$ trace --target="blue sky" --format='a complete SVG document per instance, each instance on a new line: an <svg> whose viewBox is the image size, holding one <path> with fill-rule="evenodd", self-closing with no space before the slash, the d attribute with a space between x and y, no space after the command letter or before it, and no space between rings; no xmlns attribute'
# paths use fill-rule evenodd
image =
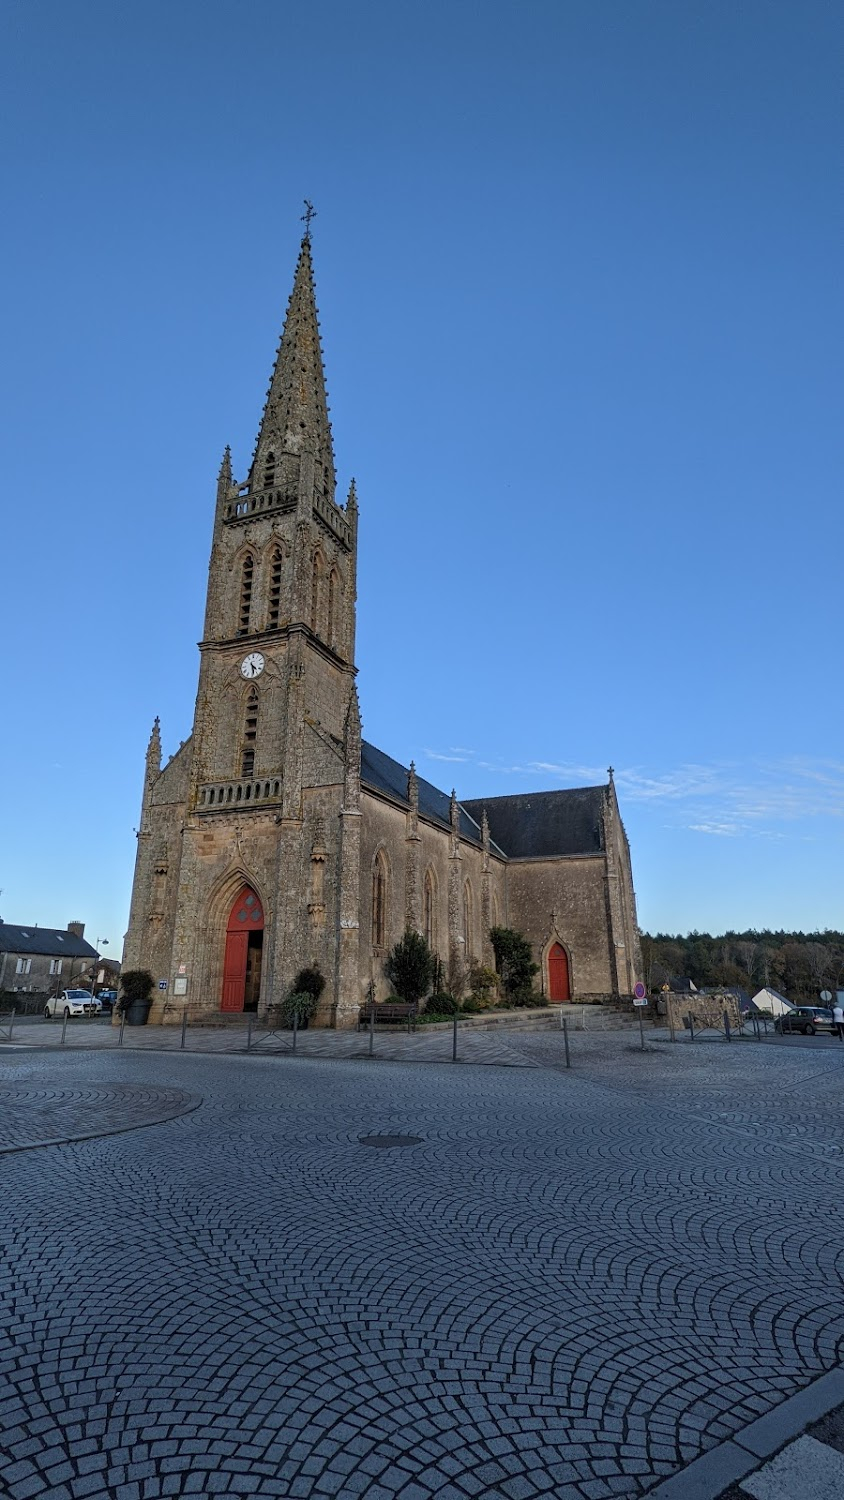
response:
<svg viewBox="0 0 844 1500"><path fill-rule="evenodd" d="M2 602L7 668L0 776L0 911L6 920L61 925L78 916L118 952L126 926L144 749L157 712L167 754L190 734L216 473L227 441L239 476L248 465L298 248L303 197L314 199L317 288L341 489L356 475L361 507L358 656L365 735L466 798L602 781L612 762L633 851L641 925L650 930L842 926L841 458L842 11L836 0L492 0L418 4L207 0L115 6L111 0L5 0L0 7L5 221L1 423L6 495Z"/></svg>

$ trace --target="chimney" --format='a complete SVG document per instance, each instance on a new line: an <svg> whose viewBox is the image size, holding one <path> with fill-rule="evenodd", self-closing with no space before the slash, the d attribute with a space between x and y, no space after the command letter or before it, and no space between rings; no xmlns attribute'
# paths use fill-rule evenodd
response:
<svg viewBox="0 0 844 1500"><path fill-rule="evenodd" d="M78 921L70 921L67 926L67 931L81 939L84 937L85 923Z"/></svg>

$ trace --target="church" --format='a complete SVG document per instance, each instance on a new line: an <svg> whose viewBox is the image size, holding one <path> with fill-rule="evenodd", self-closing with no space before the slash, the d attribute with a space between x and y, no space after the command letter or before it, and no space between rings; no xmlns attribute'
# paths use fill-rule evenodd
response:
<svg viewBox="0 0 844 1500"><path fill-rule="evenodd" d="M219 470L193 732L163 768L158 719L149 738L124 967L150 969L158 985L151 1021L211 1011L264 1013L280 1001L299 969L316 964L327 979L316 1024L355 1026L362 1002L389 994L382 964L406 929L422 932L454 983L476 962L492 965L491 926L513 927L529 938L539 970L537 987L552 1001L629 995L642 974L630 856L611 771L606 785L458 801L362 738L355 658L358 499L354 483L339 503L316 303L308 222L251 465L244 481L236 480L228 447Z"/></svg>

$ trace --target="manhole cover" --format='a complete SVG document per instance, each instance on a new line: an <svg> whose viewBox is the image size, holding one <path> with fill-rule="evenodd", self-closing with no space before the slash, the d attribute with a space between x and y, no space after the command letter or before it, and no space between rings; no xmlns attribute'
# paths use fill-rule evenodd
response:
<svg viewBox="0 0 844 1500"><path fill-rule="evenodd" d="M359 1141L362 1145L378 1148L386 1148L407 1147L421 1143L422 1138L412 1135L395 1135L378 1134L359 1137Z"/></svg>

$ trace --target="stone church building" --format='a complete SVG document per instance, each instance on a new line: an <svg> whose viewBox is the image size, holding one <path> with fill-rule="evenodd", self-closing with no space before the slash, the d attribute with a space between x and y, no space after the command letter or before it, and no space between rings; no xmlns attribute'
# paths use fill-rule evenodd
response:
<svg viewBox="0 0 844 1500"><path fill-rule="evenodd" d="M280 1000L299 968L316 963L327 979L318 1020L341 1027L355 1025L362 1000L388 994L382 962L407 927L423 933L448 972L477 959L491 964L490 926L512 926L529 937L540 968L539 985L551 1000L632 992L640 962L630 856L612 778L603 786L459 802L361 738L355 659L358 502L353 481L344 505L338 501L312 269L310 234L306 232L251 466L244 481L235 480L228 447L219 473L193 733L163 768L157 719L149 741L124 968L146 967L162 985L150 1019L177 1018L180 1008L261 1012Z"/></svg>

